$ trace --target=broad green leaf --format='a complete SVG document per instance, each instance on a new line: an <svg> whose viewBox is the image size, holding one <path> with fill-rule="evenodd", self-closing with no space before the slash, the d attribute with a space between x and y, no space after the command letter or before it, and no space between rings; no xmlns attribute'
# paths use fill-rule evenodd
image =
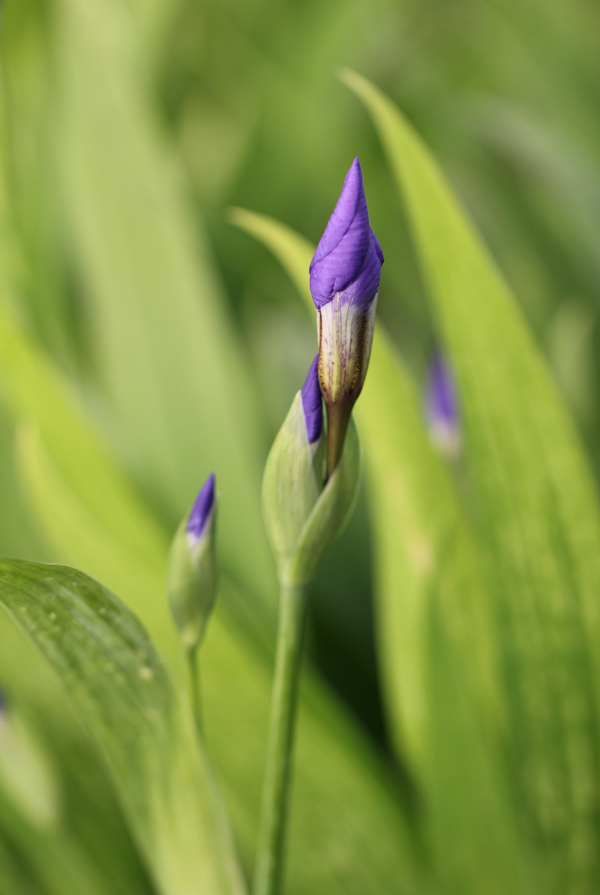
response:
<svg viewBox="0 0 600 895"><path fill-rule="evenodd" d="M66 385L46 357L16 327L0 316L0 360L0 382L14 412L30 422L21 429L17 447L20 471L30 503L50 543L63 561L86 569L122 595L145 624L158 648L174 666L179 662L179 652L164 593L164 569L168 541L135 494L89 425ZM398 787L337 702L307 668L299 716L296 767L297 783L293 798L288 869L289 892L299 894L358 895L366 888L405 895L421 891L420 874ZM258 646L272 630L269 616L259 627L247 608L248 596L225 579L202 651L202 685L209 750L227 800L244 864L250 870L253 862L270 700L272 656ZM153 550L143 550L131 528L138 525ZM72 471L69 465L74 434L81 446ZM104 481L104 489L96 488L94 481ZM111 492L109 506L104 490Z"/></svg>
<svg viewBox="0 0 600 895"><path fill-rule="evenodd" d="M593 891L598 872L598 747L597 734L600 673L600 523L596 487L576 435L542 359L508 287L425 146L396 107L372 85L350 71L342 77L364 102L377 128L405 202L440 331L457 372L466 434L469 479L473 500L474 529L482 555L502 653L502 680L509 712L509 753L528 832L539 849L543 892Z"/></svg>
<svg viewBox="0 0 600 895"><path fill-rule="evenodd" d="M511 802L501 750L504 711L497 685L497 653L484 597L485 590L473 544L448 471L434 453L423 428L417 396L382 327L378 323L365 389L355 409L365 448L375 544L375 568L379 642L388 710L398 754L409 762L426 799L427 836L431 839L438 874L451 890L502 893L525 886L528 858L519 841L518 821ZM229 219L266 244L281 261L313 312L307 273L312 250L311 246L279 222L235 208Z"/></svg>
<svg viewBox="0 0 600 895"><path fill-rule="evenodd" d="M216 469L221 495L222 562L258 598L268 602L275 598L275 569L261 522L260 497L262 446L261 413L227 307L227 300L212 263L204 234L187 207L183 172L150 103L149 86L137 56L139 34L122 0L108 0L100 6L78 0L63 0L57 7L55 52L60 64L61 114L57 121L66 208L89 313L96 355L129 461L172 525L180 519L210 471Z"/></svg>
<svg viewBox="0 0 600 895"><path fill-rule="evenodd" d="M79 885L70 886L70 892L86 891L85 879L89 878L88 887L119 895L145 895L154 889L131 838L113 794L113 788L97 752L54 675L49 673L46 661L4 611L0 611L0 685L8 700L7 721L10 729L14 716L21 717L34 732L55 780L53 788L57 796L52 824L34 825L34 815L11 786L12 796L5 790L0 798L0 804L10 807L10 816L4 815L5 826L0 835L8 843L18 831L18 852L23 855L22 860L35 874L43 872L60 885L61 868L66 864L72 869L67 876L79 874Z"/></svg>
<svg viewBox="0 0 600 895"><path fill-rule="evenodd" d="M111 774L140 847L162 893L240 893L244 891L210 769L195 734L192 719L172 685L161 659L141 626L123 604L97 582L74 569L15 560L0 560L0 602L38 647L57 674L91 732Z"/></svg>

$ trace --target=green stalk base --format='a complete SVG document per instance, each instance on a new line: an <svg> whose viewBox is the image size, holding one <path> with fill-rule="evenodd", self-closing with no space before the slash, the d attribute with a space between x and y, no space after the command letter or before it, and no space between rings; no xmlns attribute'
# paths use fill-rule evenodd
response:
<svg viewBox="0 0 600 895"><path fill-rule="evenodd" d="M282 586L279 613L278 637L270 721L254 884L253 895L278 895L281 883L286 823L287 818L290 787L294 729L307 601L305 588Z"/></svg>

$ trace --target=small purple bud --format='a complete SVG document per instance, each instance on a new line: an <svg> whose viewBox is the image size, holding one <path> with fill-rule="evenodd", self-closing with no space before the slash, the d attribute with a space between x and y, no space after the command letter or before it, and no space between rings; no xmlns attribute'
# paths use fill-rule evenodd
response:
<svg viewBox="0 0 600 895"><path fill-rule="evenodd" d="M302 402L306 425L308 441L311 445L318 441L322 433L323 423L322 400L318 377L318 353L312 363L301 392Z"/></svg>
<svg viewBox="0 0 600 895"><path fill-rule="evenodd" d="M173 619L186 650L194 651L202 640L207 622L216 597L218 582L218 570L215 547L216 533L216 512L217 496L215 492L215 474L211 473L202 487L188 515L184 517L172 541L167 564L167 593Z"/></svg>
<svg viewBox="0 0 600 895"><path fill-rule="evenodd" d="M320 388L327 407L328 421L327 471L329 478L339 461L352 408L363 387L371 352L383 254L370 225L360 163L356 157L346 177L340 197L310 264L310 289L318 315L319 360L318 369Z"/></svg>
<svg viewBox="0 0 600 895"><path fill-rule="evenodd" d="M443 455L450 459L456 459L460 446L460 430L457 395L453 373L448 363L440 353L436 352L430 365L427 384L425 411L427 422L431 437L435 445Z"/></svg>
<svg viewBox="0 0 600 895"><path fill-rule="evenodd" d="M198 542L209 520L215 505L215 473L211 473L199 492L188 518L186 529L189 541L194 545Z"/></svg>

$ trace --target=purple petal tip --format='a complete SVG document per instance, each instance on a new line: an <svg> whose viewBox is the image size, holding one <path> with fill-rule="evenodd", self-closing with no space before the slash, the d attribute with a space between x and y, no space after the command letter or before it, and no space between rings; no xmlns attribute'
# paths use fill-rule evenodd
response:
<svg viewBox="0 0 600 895"><path fill-rule="evenodd" d="M360 161L356 157L346 176L340 197L310 264L310 286L314 304L319 308L331 301L335 293L347 293L347 300L353 304L369 305L379 288L381 266L384 260L381 248L370 226Z"/></svg>
<svg viewBox="0 0 600 895"><path fill-rule="evenodd" d="M189 516L187 526L187 534L196 541L201 537L214 506L215 500L215 474L213 471L209 476L199 492Z"/></svg>
<svg viewBox="0 0 600 895"><path fill-rule="evenodd" d="M322 397L319 384L318 375L318 354L313 360L301 392L302 401L309 444L315 443L320 437L322 432L323 424Z"/></svg>

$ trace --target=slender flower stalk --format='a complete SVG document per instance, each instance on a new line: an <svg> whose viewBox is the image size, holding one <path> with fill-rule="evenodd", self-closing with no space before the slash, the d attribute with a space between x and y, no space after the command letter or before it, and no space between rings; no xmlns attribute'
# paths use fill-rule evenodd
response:
<svg viewBox="0 0 600 895"><path fill-rule="evenodd" d="M302 645L307 605L307 595L306 588L282 584L279 611L278 636L265 774L254 885L254 895L277 895L281 887L283 864L283 855L289 802L294 730L301 663Z"/></svg>
<svg viewBox="0 0 600 895"><path fill-rule="evenodd" d="M207 621L213 607L217 590L217 567L215 553L215 533L217 496L215 490L215 476L212 472L202 487L190 511L183 520L173 540L169 557L167 575L167 590L173 619L178 630L188 672L190 698L198 732L202 730L199 673L197 652L204 635Z"/></svg>
<svg viewBox="0 0 600 895"><path fill-rule="evenodd" d="M264 485L265 514L278 562L281 584L277 645L272 698L254 885L254 895L276 895L281 887L285 835L290 789L294 729L307 603L307 584L291 581L289 558L294 555L297 542L323 487L322 477L315 463L323 429L322 400L318 382L318 358L314 358L300 395L296 399L269 458Z"/></svg>
<svg viewBox="0 0 600 895"><path fill-rule="evenodd" d="M268 532L277 561L281 590L275 670L254 887L254 895L276 895L280 892L293 751L293 738L307 602L307 588L328 549L345 524L356 499L361 473L360 443L350 414L364 383L370 355L383 253L370 227L360 165L356 158L348 173L339 200L310 265L310 287L318 315L319 350L302 389L295 399L268 457L263 482L263 509ZM322 452L323 398L328 410L326 474Z"/></svg>
<svg viewBox="0 0 600 895"><path fill-rule="evenodd" d="M383 253L370 225L360 163L356 157L346 177L340 197L310 264L310 288L318 316L319 363L319 383L327 407L328 427L327 460L327 478L331 476L340 460L351 412L364 384L371 351Z"/></svg>

